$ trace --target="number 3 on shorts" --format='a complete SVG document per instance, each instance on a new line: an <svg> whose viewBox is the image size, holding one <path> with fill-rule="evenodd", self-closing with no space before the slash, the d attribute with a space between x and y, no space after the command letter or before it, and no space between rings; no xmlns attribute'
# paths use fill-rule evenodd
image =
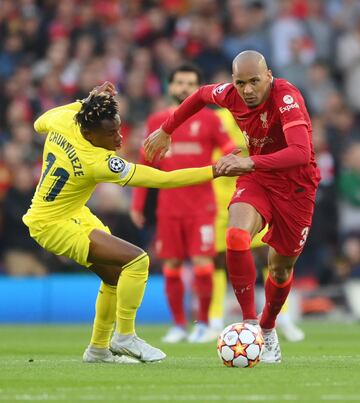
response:
<svg viewBox="0 0 360 403"><path fill-rule="evenodd" d="M307 239L309 232L309 227L304 227L301 233L302 237L302 238L299 243L299 246L302 247L305 243Z"/></svg>

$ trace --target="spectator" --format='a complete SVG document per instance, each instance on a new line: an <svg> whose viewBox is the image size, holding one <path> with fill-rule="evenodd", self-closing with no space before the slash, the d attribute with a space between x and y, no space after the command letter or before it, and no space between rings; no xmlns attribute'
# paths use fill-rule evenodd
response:
<svg viewBox="0 0 360 403"><path fill-rule="evenodd" d="M341 204L340 213L340 230L343 234L347 234L352 231L357 231L360 227L360 142L356 142L348 147L343 157L343 166L339 174L339 188Z"/></svg>
<svg viewBox="0 0 360 403"><path fill-rule="evenodd" d="M32 168L28 165L17 162L16 169L12 170L12 184L7 193L3 201L3 223L4 229L3 242L5 269L8 274L16 276L29 275L35 275L39 276L47 274L47 270L39 258L41 249L35 241L29 237L28 231L22 221L22 217L29 207L34 191L34 180Z"/></svg>

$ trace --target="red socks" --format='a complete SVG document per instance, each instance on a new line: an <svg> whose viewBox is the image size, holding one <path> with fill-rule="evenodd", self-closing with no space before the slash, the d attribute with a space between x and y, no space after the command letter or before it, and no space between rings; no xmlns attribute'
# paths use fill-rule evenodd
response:
<svg viewBox="0 0 360 403"><path fill-rule="evenodd" d="M265 296L266 300L265 304L261 318L260 323L261 328L266 329L273 329L275 325L276 318L280 311L287 298L291 288L293 277L293 272L286 282L279 284L275 282L272 278L270 272L265 284Z"/></svg>
<svg viewBox="0 0 360 403"><path fill-rule="evenodd" d="M255 295L254 291L256 279L256 269L253 257L250 250L251 238L250 234L247 231L232 227L227 230L226 238L227 246L227 252L226 257L229 276L236 297L241 307L243 315L243 320L257 320L257 317L255 303Z"/></svg>
<svg viewBox="0 0 360 403"><path fill-rule="evenodd" d="M186 326L186 321L184 305L184 285L181 276L181 270L164 267L163 271L165 282L165 289L169 305L175 324L179 326ZM211 301L212 293L212 275L214 268L213 264L202 266L194 266L194 289L198 299L198 308L197 321L205 323L208 323L208 313Z"/></svg>
<svg viewBox="0 0 360 403"><path fill-rule="evenodd" d="M210 306L212 295L212 275L214 270L214 266L212 263L204 266L194 266L194 286L198 299L198 312L197 319L199 322L208 323L208 314Z"/></svg>
<svg viewBox="0 0 360 403"><path fill-rule="evenodd" d="M185 326L186 322L184 306L184 285L181 276L181 270L164 267L163 271L165 282L165 290L170 309L174 320L175 324L179 326Z"/></svg>

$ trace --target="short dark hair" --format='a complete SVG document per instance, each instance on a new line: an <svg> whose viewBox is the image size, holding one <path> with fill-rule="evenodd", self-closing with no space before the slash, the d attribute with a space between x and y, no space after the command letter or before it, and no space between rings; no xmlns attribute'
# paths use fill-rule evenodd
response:
<svg viewBox="0 0 360 403"><path fill-rule="evenodd" d="M104 92L103 94L91 95L85 100L82 102L82 106L79 112L74 117L75 122L79 125L81 130L86 130L90 131L98 129L101 125L101 120L114 120L116 115L118 114L117 102L113 96Z"/></svg>
<svg viewBox="0 0 360 403"><path fill-rule="evenodd" d="M199 85L201 84L203 79L202 75L202 71L196 65L189 63L184 63L171 71L168 77L168 83L172 83L177 72L188 72L195 73L197 77L197 80Z"/></svg>

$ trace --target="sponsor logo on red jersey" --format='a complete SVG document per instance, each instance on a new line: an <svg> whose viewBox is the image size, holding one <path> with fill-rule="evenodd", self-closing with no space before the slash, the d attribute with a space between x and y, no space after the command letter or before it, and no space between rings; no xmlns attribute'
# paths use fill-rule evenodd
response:
<svg viewBox="0 0 360 403"><path fill-rule="evenodd" d="M279 108L280 113L288 112L292 109L296 108L300 108L299 104L296 102Z"/></svg>

